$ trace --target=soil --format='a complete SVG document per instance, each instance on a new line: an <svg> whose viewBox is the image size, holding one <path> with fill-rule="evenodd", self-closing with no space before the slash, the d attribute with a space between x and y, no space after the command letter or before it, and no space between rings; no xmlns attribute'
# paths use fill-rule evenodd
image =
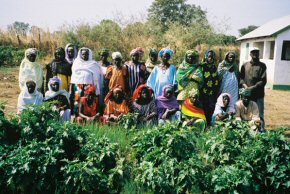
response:
<svg viewBox="0 0 290 194"><path fill-rule="evenodd" d="M266 89L265 104L265 120L267 129L275 128L281 126L285 126L290 127L290 91L282 91L276 90ZM6 106L5 113L10 114L16 113L17 109L17 102L18 96L20 92L18 81L18 73L19 67L10 68L2 67L0 69L0 86L1 90L0 97L0 102L4 102Z"/></svg>

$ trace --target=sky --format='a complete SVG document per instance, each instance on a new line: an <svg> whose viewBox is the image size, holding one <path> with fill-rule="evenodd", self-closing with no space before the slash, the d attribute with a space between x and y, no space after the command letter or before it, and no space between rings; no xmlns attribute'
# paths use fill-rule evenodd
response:
<svg viewBox="0 0 290 194"><path fill-rule="evenodd" d="M95 24L99 22L103 19L117 19L125 23L128 21L137 20L145 21L148 9L154 0L0 0L0 29L6 29L7 25L11 24L16 21L23 22L53 31L59 29L64 24L70 25L82 22L87 22L91 24ZM214 26L217 31L232 35L238 36L238 29L253 25L259 26L273 19L285 16L290 14L290 0L187 0L187 3L201 6L202 9L207 11L207 16L210 23Z"/></svg>

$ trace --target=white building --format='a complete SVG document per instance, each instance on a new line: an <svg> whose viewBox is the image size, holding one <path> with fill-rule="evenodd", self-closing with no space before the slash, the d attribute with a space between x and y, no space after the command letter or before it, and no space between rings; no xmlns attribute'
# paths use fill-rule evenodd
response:
<svg viewBox="0 0 290 194"><path fill-rule="evenodd" d="M238 41L241 41L240 54L240 66L247 61L251 59L249 52L251 48L256 47L260 48L260 57L261 61L265 63L267 67L267 86L273 89L277 89L290 90L290 15L281 18L270 21L251 32L239 38Z"/></svg>

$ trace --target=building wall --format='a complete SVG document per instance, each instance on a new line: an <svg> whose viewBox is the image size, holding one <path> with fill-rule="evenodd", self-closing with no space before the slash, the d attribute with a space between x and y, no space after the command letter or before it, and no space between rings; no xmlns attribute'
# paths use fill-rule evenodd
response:
<svg viewBox="0 0 290 194"><path fill-rule="evenodd" d="M283 41L286 40L290 41L290 29L287 29L289 30L283 32L278 35L276 41L277 49L275 59L276 66L275 70L274 81L274 85L290 86L290 61L282 60L281 59L282 53L282 49Z"/></svg>

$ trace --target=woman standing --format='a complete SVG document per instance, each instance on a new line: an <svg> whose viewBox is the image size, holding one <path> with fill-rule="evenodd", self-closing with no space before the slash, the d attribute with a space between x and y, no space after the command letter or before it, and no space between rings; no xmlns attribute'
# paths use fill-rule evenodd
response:
<svg viewBox="0 0 290 194"><path fill-rule="evenodd" d="M238 79L239 69L238 71L238 66L235 62L236 57L235 53L231 51L232 52L228 52L225 56L225 59L219 64L218 69L218 74L220 82L221 82L220 85L219 93L221 94L223 93L227 93L231 95L231 100L233 103L234 105L238 100L239 96L238 83L239 83Z"/></svg>
<svg viewBox="0 0 290 194"><path fill-rule="evenodd" d="M162 91L164 87L165 86L170 84L174 86L175 85L176 67L172 64L169 63L170 58L174 55L172 50L167 48L163 48L159 53L159 55L161 58L162 63L154 67L154 68L149 77L147 81L147 86L148 86L153 89L156 98L160 96L162 96Z"/></svg>
<svg viewBox="0 0 290 194"><path fill-rule="evenodd" d="M38 52L36 48L30 48L25 51L25 56L20 65L19 76L19 84L21 91L25 90L26 86L26 80L30 79L34 81L36 84L36 90L37 90L43 94L44 94L43 81L43 70L41 65L37 62L38 56Z"/></svg>
<svg viewBox="0 0 290 194"><path fill-rule="evenodd" d="M203 83L203 78L202 69L200 65L198 64L199 54L197 51L193 50L188 50L185 55L183 62L180 64L176 74L176 78L178 85L178 89L180 92L178 95L177 100L179 101L183 101L191 90L196 90L198 93L201 88Z"/></svg>
<svg viewBox="0 0 290 194"><path fill-rule="evenodd" d="M82 47L79 51L78 55L73 64L72 68L72 72L71 83L75 86L71 89L74 91L70 94L75 94L72 98L77 101L81 98L80 97L84 96L84 92L86 89L86 85L90 84L91 85L95 87L95 93L98 97L100 94L100 85L101 85L100 81L101 71L100 67L97 63L97 62L92 59L92 51L88 48Z"/></svg>

